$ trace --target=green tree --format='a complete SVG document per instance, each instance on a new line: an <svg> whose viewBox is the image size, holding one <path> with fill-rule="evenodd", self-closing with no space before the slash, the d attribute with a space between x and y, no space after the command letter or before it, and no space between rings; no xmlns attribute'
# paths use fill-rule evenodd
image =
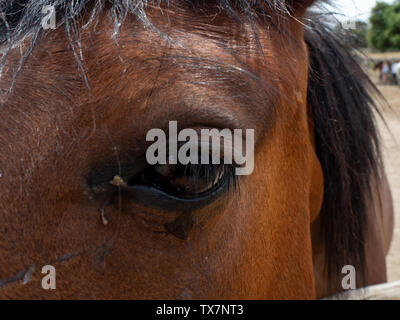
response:
<svg viewBox="0 0 400 320"><path fill-rule="evenodd" d="M396 0L392 5L382 2L378 2L373 9L371 14L370 21L371 27L368 33L368 42L370 46L381 51L394 50L400 49L400 0Z"/></svg>

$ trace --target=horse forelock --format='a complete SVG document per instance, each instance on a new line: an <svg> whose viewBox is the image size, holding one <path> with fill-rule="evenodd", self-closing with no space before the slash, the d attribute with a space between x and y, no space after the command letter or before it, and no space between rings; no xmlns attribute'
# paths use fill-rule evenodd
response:
<svg viewBox="0 0 400 320"><path fill-rule="evenodd" d="M31 37L31 42L25 51L30 52L36 44L36 40L43 31L42 22L44 15L42 11L45 6L53 6L57 14L57 28L64 28L70 40L73 50L75 43L79 42L81 32L92 24L106 11L114 27L113 37L117 36L121 26L129 15L133 15L146 27L158 31L156 27L146 13L147 8L159 8L163 6L169 8L183 7L198 12L210 12L210 8L214 12L225 13L236 22L240 24L247 22L254 23L259 20L279 23L292 15L295 7L300 3L307 2L314 2L314 0L295 1L291 0L256 0L252 1L244 0L217 0L213 1L195 0L176 1L172 0L157 1L151 0L78 0L74 1L54 0L50 1L44 0L22 0L18 1L0 0L0 40L2 56L0 63L0 71L6 63L9 51L20 44L21 40ZM82 24L77 24L84 16L87 20ZM168 38L168 35L159 33L162 36ZM325 2L323 0L317 2Z"/></svg>

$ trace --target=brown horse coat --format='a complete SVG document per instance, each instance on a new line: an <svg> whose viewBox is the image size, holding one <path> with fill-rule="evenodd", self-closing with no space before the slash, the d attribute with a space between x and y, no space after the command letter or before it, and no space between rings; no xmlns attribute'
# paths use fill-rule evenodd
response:
<svg viewBox="0 0 400 320"><path fill-rule="evenodd" d="M225 299L312 299L341 291L342 266L352 263L357 269L359 286L386 281L384 259L391 238L392 212L386 180L379 175L379 153L372 113L373 105L368 90L374 90L353 60L326 30L305 21L305 11L314 1L217 1L209 3L193 1L157 3L139 1L74 1L75 8L55 0L60 19L56 30L42 31L35 14L43 1L25 1L24 12L2 0L10 18L3 27L3 65L0 87L3 91L0 120L0 298L69 298L186 299L190 298ZM252 175L237 179L238 189L219 190L197 207L191 204L181 210L183 200L138 183L143 180L143 156L147 147L145 135L152 128L167 128L169 120L177 120L181 128L255 129L255 167ZM43 290L41 266L53 264L57 271L57 290ZM116 175L128 183L117 186L108 184ZM185 235L186 240L171 233L171 225ZM382 190L381 204L372 200Z"/></svg>

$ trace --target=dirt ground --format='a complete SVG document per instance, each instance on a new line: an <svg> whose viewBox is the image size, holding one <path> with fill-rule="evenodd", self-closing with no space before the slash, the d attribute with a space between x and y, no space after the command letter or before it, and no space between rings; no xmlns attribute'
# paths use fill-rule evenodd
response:
<svg viewBox="0 0 400 320"><path fill-rule="evenodd" d="M400 280L400 87L379 85L378 87L389 103L391 108L386 107L382 108L382 112L387 125L387 128L382 120L378 120L379 129L381 134L383 157L384 159L386 172L391 186L395 212L395 227L394 238L387 259L388 281L395 281Z"/></svg>

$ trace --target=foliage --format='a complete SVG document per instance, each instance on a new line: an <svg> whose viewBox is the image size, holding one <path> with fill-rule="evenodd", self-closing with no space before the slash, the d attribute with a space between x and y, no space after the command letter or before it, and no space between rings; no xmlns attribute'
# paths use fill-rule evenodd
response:
<svg viewBox="0 0 400 320"><path fill-rule="evenodd" d="M378 2L371 12L370 22L371 26L368 33L368 42L371 47L381 51L396 50L400 50L400 0L396 0L392 5L382 2Z"/></svg>

